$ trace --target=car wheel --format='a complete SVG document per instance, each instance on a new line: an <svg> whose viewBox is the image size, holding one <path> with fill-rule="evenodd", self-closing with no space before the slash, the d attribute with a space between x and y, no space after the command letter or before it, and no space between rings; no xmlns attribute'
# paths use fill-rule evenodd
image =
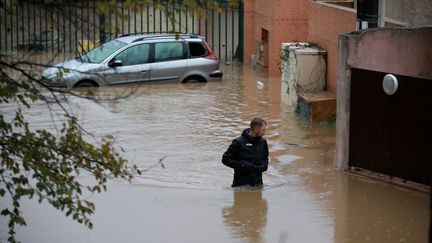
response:
<svg viewBox="0 0 432 243"><path fill-rule="evenodd" d="M77 88L93 87L98 87L98 86L95 82L91 81L82 81L78 82L78 83L73 86Z"/></svg>
<svg viewBox="0 0 432 243"><path fill-rule="evenodd" d="M204 78L196 76L192 76L194 77L190 77L184 80L183 83L202 83L207 81Z"/></svg>

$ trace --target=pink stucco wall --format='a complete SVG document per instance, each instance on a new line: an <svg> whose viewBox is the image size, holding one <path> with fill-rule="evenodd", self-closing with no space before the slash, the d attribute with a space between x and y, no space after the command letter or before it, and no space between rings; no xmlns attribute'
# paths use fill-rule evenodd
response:
<svg viewBox="0 0 432 243"><path fill-rule="evenodd" d="M370 30L361 34L355 41L350 42L348 53L348 65L354 67L364 69L390 73L432 80L432 50L431 46L432 34L432 27L427 28L401 29L388 29Z"/></svg>
<svg viewBox="0 0 432 243"><path fill-rule="evenodd" d="M356 12L353 8L342 7L334 5L310 1L309 4L309 10L308 14L309 20L308 37L308 41L316 44L327 51L327 91L336 92L337 73L338 61L338 38L340 34L348 33L356 30Z"/></svg>
<svg viewBox="0 0 432 243"><path fill-rule="evenodd" d="M269 45L268 62L269 66L268 70L270 75L280 75L279 62L281 42L305 41L307 37L307 15L308 0L298 0L294 1L278 0L246 0L244 3L244 65L250 65L250 60L256 49L256 43L261 41L261 33L262 29L267 30L269 35Z"/></svg>

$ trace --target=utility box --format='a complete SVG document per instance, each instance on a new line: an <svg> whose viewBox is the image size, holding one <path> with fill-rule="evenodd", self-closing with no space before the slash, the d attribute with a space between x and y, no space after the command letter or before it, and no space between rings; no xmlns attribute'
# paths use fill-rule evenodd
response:
<svg viewBox="0 0 432 243"><path fill-rule="evenodd" d="M306 92L313 93L319 92L325 90L326 78L326 52L313 44L307 43L282 43L281 60L281 69L282 73L281 96L282 102L291 106L296 106L297 104L298 94Z"/></svg>

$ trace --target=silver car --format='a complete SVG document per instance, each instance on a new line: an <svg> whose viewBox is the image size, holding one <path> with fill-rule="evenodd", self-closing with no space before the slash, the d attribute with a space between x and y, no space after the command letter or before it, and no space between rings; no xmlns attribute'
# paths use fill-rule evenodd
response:
<svg viewBox="0 0 432 243"><path fill-rule="evenodd" d="M85 87L145 82L169 81L176 82L197 82L220 81L223 74L219 67L219 61L214 53L202 36L193 35L157 34L126 35L110 41L92 50L80 57L57 64L45 70L42 74L43 81L46 85L54 87Z"/></svg>

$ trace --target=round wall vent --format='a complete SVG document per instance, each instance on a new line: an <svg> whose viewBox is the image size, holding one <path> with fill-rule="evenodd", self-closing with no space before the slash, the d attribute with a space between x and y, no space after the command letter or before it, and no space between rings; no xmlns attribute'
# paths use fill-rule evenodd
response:
<svg viewBox="0 0 432 243"><path fill-rule="evenodd" d="M398 82L397 78L393 75L391 74L387 74L383 79L383 88L384 92L388 95L393 95L398 89Z"/></svg>

